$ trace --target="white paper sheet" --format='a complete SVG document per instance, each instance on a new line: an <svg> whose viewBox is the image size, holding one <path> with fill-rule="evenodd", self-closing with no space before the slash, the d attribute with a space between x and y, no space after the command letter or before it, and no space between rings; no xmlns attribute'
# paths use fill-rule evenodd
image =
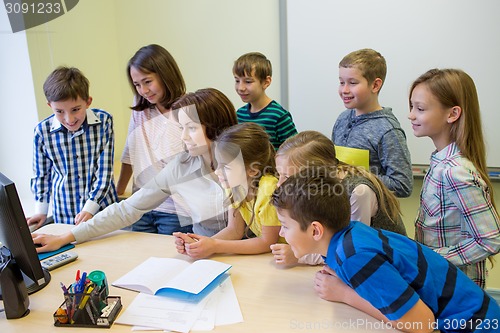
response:
<svg viewBox="0 0 500 333"><path fill-rule="evenodd" d="M204 300L206 301L202 310L198 313L198 317L191 328L191 330L202 331L206 331L213 330L214 326L233 324L243 322L243 317L230 276ZM147 326L151 327L142 326L135 326L131 329L134 331L144 331L161 330L160 326L156 327ZM150 296L153 297L162 297L160 296ZM166 330L165 330L165 332L171 332ZM136 324L139 325L145 325L143 324Z"/></svg>
<svg viewBox="0 0 500 333"><path fill-rule="evenodd" d="M174 300L166 297L149 295L144 293L139 293L134 300L126 309L123 314L119 316L115 322L120 324L144 326L186 333L190 331L195 322L199 317L208 299L207 297L198 303L191 303Z"/></svg>

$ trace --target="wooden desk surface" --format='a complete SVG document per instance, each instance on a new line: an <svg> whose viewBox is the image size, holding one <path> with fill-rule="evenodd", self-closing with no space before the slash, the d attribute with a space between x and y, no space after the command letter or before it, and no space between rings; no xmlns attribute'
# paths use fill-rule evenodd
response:
<svg viewBox="0 0 500 333"><path fill-rule="evenodd" d="M324 301L315 294L312 283L313 277L319 267L303 266L285 269L275 267L271 253L261 255L229 255L215 256L210 258L233 265L230 271L231 277L244 319L243 323L216 327L215 332L250 332L254 333L277 332L396 332L361 312L346 305ZM63 300L59 282L69 283L74 281L76 270L86 271L99 270L105 271L109 285L151 256L180 258L190 260L187 256L177 254L172 236L132 232L118 231L88 242L78 244L74 250L79 256L78 260L51 271L52 280L45 288L30 296L30 314L24 318L7 320L4 313L0 313L0 333L21 332L84 332L96 332L100 329L72 328L54 327L52 315ZM110 286L110 295L122 296L123 310L129 305L138 293ZM131 326L114 324L110 329L114 332L131 332ZM48 225L43 230L52 233L58 233L63 227L66 231L68 226Z"/></svg>

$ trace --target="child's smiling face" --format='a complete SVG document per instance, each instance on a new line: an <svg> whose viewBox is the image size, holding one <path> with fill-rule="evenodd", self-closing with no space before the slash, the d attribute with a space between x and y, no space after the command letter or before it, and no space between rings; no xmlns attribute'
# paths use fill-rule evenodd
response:
<svg viewBox="0 0 500 333"><path fill-rule="evenodd" d="M377 93L374 91L372 86L363 75L361 71L355 66L347 68L341 67L339 69L339 84L338 93L347 109L357 109L357 114L361 114L371 112L374 104L377 98Z"/></svg>
<svg viewBox="0 0 500 333"><path fill-rule="evenodd" d="M71 132L74 132L78 130L86 120L86 110L90 105L92 101L91 97L86 101L79 97L76 99L70 99L59 101L47 102L53 111L57 120L66 128Z"/></svg>

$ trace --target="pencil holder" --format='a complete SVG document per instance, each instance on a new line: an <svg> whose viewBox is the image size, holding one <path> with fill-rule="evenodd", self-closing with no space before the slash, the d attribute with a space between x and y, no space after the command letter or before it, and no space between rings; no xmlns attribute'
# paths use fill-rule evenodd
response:
<svg viewBox="0 0 500 333"><path fill-rule="evenodd" d="M108 289L106 283L99 286L91 283L86 286L84 293L73 293L69 292L64 295L64 301L56 311L53 316L55 326L72 327L83 327L110 328L122 306L120 296L108 296Z"/></svg>

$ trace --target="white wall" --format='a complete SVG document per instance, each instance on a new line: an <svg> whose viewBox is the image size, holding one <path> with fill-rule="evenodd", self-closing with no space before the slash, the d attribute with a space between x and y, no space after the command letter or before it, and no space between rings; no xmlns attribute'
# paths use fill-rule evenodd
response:
<svg viewBox="0 0 500 333"><path fill-rule="evenodd" d="M28 41L39 112L42 117L51 113L46 106L41 87L46 77L56 66L65 65L79 67L90 81L90 94L94 98L92 106L103 108L114 116L116 140L115 160L119 161L125 141L130 115L130 106L133 95L126 78L126 63L140 47L154 43L164 46L176 59L185 79L188 91L209 87L217 88L227 95L237 108L243 104L234 90L232 67L234 60L242 54L251 51L259 51L267 55L273 64L273 82L268 90L270 97L280 100L280 89L279 0L254 0L250 3L246 0L86 0L81 2L68 13L52 21L29 30Z"/></svg>
<svg viewBox="0 0 500 333"><path fill-rule="evenodd" d="M29 215L34 209L29 183L29 178L31 174L32 146L33 129L37 122L37 111L26 36L25 32L12 33L7 15L3 6L0 10L0 44L2 50L0 54L0 172L16 183L16 187L24 207L25 213Z"/></svg>
<svg viewBox="0 0 500 333"><path fill-rule="evenodd" d="M274 68L273 83L268 90L270 97L280 100L280 62L278 0L253 0L250 6L247 0L105 0L86 0L80 2L69 12L54 20L30 29L26 32L12 33L4 6L0 6L1 23L0 44L0 95L2 103L0 114L0 170L14 180L24 201L31 199L29 184L31 169L33 126L39 121L52 113L43 96L42 86L48 74L56 67L62 65L79 67L90 81L90 92L93 99L92 107L102 108L114 115L115 141L115 163L120 160L129 122L132 93L127 81L125 70L127 61L142 46L153 43L160 44L172 53L179 65L186 81L188 91L209 87L217 88L226 94L238 108L243 104L234 90L234 80L231 72L233 61L243 53L253 51L263 52L271 59ZM31 209L32 203L24 204L26 210Z"/></svg>
<svg viewBox="0 0 500 333"><path fill-rule="evenodd" d="M349 52L363 48L372 48L380 52L386 59L388 67L387 77L380 93L380 105L392 107L406 133L413 164L428 164L430 154L434 149L431 139L414 137L408 118L408 93L411 83L428 69L450 67L464 69L475 81L479 96L485 136L487 141L487 162L489 167L500 167L500 151L497 146L500 141L498 102L498 88L500 49L499 39L500 33L500 2L496 0L484 0L477 2L466 0L423 0L410 2L395 0L349 0L349 7L355 11L346 10L345 3L339 0L288 0L287 4L288 42L289 107L300 130L315 129L330 137L333 125L338 115L345 109L338 95L338 63Z"/></svg>

